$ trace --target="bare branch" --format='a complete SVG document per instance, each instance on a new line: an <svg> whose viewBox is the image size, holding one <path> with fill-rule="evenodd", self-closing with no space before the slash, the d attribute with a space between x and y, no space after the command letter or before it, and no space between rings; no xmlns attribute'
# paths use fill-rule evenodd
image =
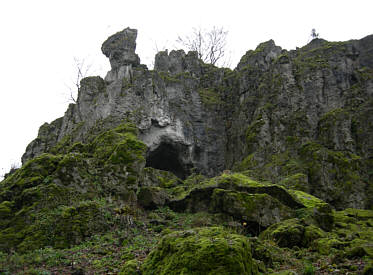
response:
<svg viewBox="0 0 373 275"><path fill-rule="evenodd" d="M91 68L91 64L87 65L85 63L85 59L81 60L75 57L74 58L74 66L76 71L75 74L75 78L76 79L72 80L72 85L65 85L70 89L70 94L68 100L68 101L73 103L77 103L77 95L79 94L80 88L80 82L83 78L87 76Z"/></svg>
<svg viewBox="0 0 373 275"><path fill-rule="evenodd" d="M196 51L198 54L198 56L203 62L208 63L215 65L224 58L225 54L226 40L228 33L224 28L220 27L213 27L211 30L207 31L200 28L193 28L193 33L189 36L179 36L176 42L186 49L190 51Z"/></svg>

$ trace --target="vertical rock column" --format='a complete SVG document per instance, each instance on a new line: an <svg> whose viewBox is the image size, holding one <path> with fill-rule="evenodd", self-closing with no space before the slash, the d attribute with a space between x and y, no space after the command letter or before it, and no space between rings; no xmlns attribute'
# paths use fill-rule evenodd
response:
<svg viewBox="0 0 373 275"><path fill-rule="evenodd" d="M135 29L126 28L126 29L111 36L104 42L101 49L104 55L108 57L110 61L111 66L111 70L106 74L105 81L110 83L116 80L124 77L131 78L132 72L132 67L138 66L140 64L140 60L139 56L135 52L136 46L137 30Z"/></svg>

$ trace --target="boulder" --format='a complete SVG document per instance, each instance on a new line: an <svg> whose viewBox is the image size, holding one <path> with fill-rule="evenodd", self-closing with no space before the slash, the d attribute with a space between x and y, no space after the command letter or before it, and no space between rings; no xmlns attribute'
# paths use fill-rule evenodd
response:
<svg viewBox="0 0 373 275"><path fill-rule="evenodd" d="M191 230L174 232L164 236L156 248L149 254L141 268L144 275L153 274L245 274L249 275L258 273L256 265L252 260L250 243L246 237L240 235L232 234L219 227L205 228L198 228Z"/></svg>
<svg viewBox="0 0 373 275"><path fill-rule="evenodd" d="M275 241L280 247L286 247L291 248L295 246L302 247L308 247L317 240L326 236L325 232L319 228L315 226L305 224L302 220L296 219L289 219L279 223L273 225L268 228L259 235L259 238L263 240L267 239L271 239Z"/></svg>

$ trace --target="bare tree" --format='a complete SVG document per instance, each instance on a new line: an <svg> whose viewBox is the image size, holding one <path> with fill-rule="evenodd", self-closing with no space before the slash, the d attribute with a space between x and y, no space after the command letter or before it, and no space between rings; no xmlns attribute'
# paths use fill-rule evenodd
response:
<svg viewBox="0 0 373 275"><path fill-rule="evenodd" d="M210 30L206 30L199 28L193 28L193 31L191 35L179 36L176 42L190 51L196 51L200 59L206 63L209 63L215 65L224 58L226 51L226 40L228 33L223 27L214 27Z"/></svg>
<svg viewBox="0 0 373 275"><path fill-rule="evenodd" d="M73 82L69 85L65 85L69 88L70 92L70 93L68 101L74 103L78 102L77 101L77 96L80 90L80 81L87 76L91 68L90 64L87 65L85 59L79 59L75 57L74 58L75 78L70 82Z"/></svg>

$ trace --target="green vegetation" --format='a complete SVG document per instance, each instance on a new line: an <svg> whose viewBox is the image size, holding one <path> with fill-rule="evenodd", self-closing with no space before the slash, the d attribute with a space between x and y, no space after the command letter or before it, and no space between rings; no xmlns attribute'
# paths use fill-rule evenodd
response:
<svg viewBox="0 0 373 275"><path fill-rule="evenodd" d="M225 151L226 163L215 170L227 168L222 174L209 177L195 173L183 180L169 172L145 166L147 146L138 139L139 130L129 119L139 122L145 113L144 106L139 106L130 114L123 114L123 123L113 116L97 121L93 128L80 122L56 144L57 137L53 129L62 127L62 119L43 125L35 142L42 144L45 153L31 159L0 182L0 274L290 274L368 274L372 273L373 213L372 207L373 181L370 134L373 128L370 118L373 102L364 94L372 79L372 69L367 67L356 69L350 74L341 73L336 57L341 56L354 60L355 56L346 44L318 40L294 52L275 48L272 41L261 44L256 50L247 52L236 70L218 68L210 64L199 64L198 71L189 70L178 74L150 71L141 66L134 67L132 79L122 80L122 97L133 93L141 99L148 84L158 96L177 87L186 95L182 102L170 100L169 108L177 108L181 117L190 115L181 109L184 101L192 100L212 120L221 117L214 115L221 113L236 120L222 122L227 140ZM82 83L82 87L93 91L92 107L98 104L97 95L102 92L106 94L105 83L101 78L87 78ZM338 90L329 89L330 79L335 73ZM217 131L211 124L200 128L207 133ZM187 121L190 137L194 135L192 121ZM324 101L339 97L333 106ZM344 208L357 205L368 209Z"/></svg>
<svg viewBox="0 0 373 275"><path fill-rule="evenodd" d="M258 274L256 267L251 258L250 245L247 239L243 236L235 234L230 234L222 228L216 227L205 227L187 231L174 232L163 237L155 250L149 254L142 267L143 274L241 274Z"/></svg>
<svg viewBox="0 0 373 275"><path fill-rule="evenodd" d="M131 200L131 193L130 186L124 186L114 181L110 184L106 184L102 172L101 165L126 172L121 177L128 185L136 183L140 169L144 164L145 145L136 139L137 130L133 125L125 124L99 135L91 144L85 145L81 144L72 146L70 152L63 155L44 154L31 160L0 184L0 194L1 202L0 213L2 217L0 225L0 249L5 251L14 250L23 252L48 246L63 248L78 244L84 240L87 236L107 230L112 224L111 216L115 214L109 207L110 203L105 199L114 195L121 199L116 203L124 203Z"/></svg>
<svg viewBox="0 0 373 275"><path fill-rule="evenodd" d="M199 89L198 92L201 98L202 103L206 105L206 106L210 106L222 104L222 100L220 99L220 95L212 89Z"/></svg>

